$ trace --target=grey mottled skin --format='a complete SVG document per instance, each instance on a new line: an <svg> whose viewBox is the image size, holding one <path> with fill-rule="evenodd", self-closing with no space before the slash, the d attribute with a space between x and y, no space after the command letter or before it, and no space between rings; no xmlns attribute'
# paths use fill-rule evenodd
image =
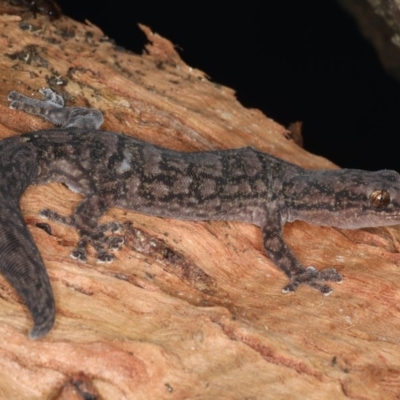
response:
<svg viewBox="0 0 400 400"><path fill-rule="evenodd" d="M104 233L118 229L118 224L99 225L98 220L108 208L115 206L157 216L193 220L235 220L256 224L262 229L263 244L268 255L290 280L283 292L295 291L299 285L306 284L328 295L332 289L323 282L340 282L343 277L333 268L318 271L312 267L304 268L283 240L282 228L286 221L302 220L319 225L354 228L400 224L400 176L394 171L371 172L356 170L308 171L250 147L240 149L189 153L169 150L121 134L98 130L103 120L101 112L93 109L63 107L63 99L49 89L43 89L44 101L35 100L16 92L9 93L10 107L44 117L61 128L33 132L1 141L0 208L4 210L0 215L0 270L25 301L34 319L34 327L30 334L31 339L41 337L51 329L55 318L55 309L52 291L43 262L22 217L19 207L19 199L28 185L56 181L65 183L71 190L81 193L85 198L71 217L64 217L45 209L42 215L76 227L81 239L71 256L86 261L86 246L90 242L97 251L99 260L108 262L113 260L107 248L117 248L123 243L121 238L106 239Z"/></svg>

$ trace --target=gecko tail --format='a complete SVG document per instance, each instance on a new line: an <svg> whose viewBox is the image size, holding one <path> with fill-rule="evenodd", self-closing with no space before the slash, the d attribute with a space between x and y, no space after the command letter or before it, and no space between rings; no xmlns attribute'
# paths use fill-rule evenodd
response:
<svg viewBox="0 0 400 400"><path fill-rule="evenodd" d="M48 275L41 257L30 233L24 222L18 203L13 205L0 198L0 272L9 282L25 302L34 320L34 327L29 335L31 339L42 337L52 328L55 318L55 305L54 298Z"/></svg>
<svg viewBox="0 0 400 400"><path fill-rule="evenodd" d="M43 336L52 328L55 318L55 305L53 293L45 266L31 234L24 221L19 205L20 198L26 189L33 181L37 174L36 153L28 146L21 144L16 138L4 139L0 144L0 153L3 155L0 162L0 273L4 276L25 302L34 320L34 327L29 336L34 339Z"/></svg>
<svg viewBox="0 0 400 400"><path fill-rule="evenodd" d="M29 333L29 338L32 339L38 339L44 336L50 331L54 324L55 318L55 312L51 313L53 314L45 315L39 315L39 318L36 318L34 327Z"/></svg>

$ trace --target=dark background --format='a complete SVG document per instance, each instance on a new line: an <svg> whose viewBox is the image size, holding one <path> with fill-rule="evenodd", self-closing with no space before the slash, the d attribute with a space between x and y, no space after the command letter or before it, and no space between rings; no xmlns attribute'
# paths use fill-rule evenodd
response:
<svg viewBox="0 0 400 400"><path fill-rule="evenodd" d="M163 1L163 2L115 0L91 6L81 0L60 0L59 4L65 14L80 21L88 20L98 26L118 44L136 53L142 53L146 38L136 25L139 21L174 43L186 63L207 73L212 80L235 89L239 100L244 106L260 109L269 117L286 126L293 121L303 121L304 147L311 152L322 155L343 167L369 169L400 169L398 153L400 101L400 88L396 81L386 75L373 48L360 34L354 20L334 0L304 1L294 0L220 2Z"/></svg>

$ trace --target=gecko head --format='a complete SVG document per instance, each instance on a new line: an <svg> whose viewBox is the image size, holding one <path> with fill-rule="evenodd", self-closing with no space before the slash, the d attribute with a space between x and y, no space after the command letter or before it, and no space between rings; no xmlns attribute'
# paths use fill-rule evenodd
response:
<svg viewBox="0 0 400 400"><path fill-rule="evenodd" d="M400 176L396 171L384 170L373 172L358 170L343 169L330 171L309 171L305 174L295 177L289 181L285 193L285 198L288 203L289 221L299 219L318 225L334 226L349 229L353 229L367 227L395 225L400 224Z"/></svg>

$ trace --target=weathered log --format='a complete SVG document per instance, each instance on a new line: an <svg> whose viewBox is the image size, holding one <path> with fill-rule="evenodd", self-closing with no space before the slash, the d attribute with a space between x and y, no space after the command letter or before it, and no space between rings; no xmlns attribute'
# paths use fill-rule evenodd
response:
<svg viewBox="0 0 400 400"><path fill-rule="evenodd" d="M343 285L334 285L334 293L327 297L305 286L292 295L283 295L280 290L288 281L264 254L259 228L250 225L230 222L194 222L162 219L113 208L104 217L104 221L131 222L133 229L126 236L127 245L118 253L115 263L97 265L92 252L87 264L70 259L69 255L77 240L77 233L71 228L50 221L51 234L40 228L39 210L47 207L64 214L71 214L81 197L59 184L29 188L22 200L22 210L47 267L57 302L57 318L53 330L41 340L32 341L27 336L32 320L20 298L5 280L0 276L0 398L59 399L83 398L83 392L104 399L278 399L282 398L321 399L396 399L400 393L400 311L398 306L400 281L399 228L347 231L296 223L286 226L285 237L302 263L320 268L335 266L344 277ZM0 91L0 138L51 126L40 119L8 108L7 93L13 89L34 97L40 87L49 86L65 96L68 104L100 108L105 114L104 129L122 132L165 147L186 151L240 147L250 145L307 168L336 168L333 164L302 149L287 137L286 130L257 110L246 109L237 101L233 90L210 81L204 73L184 64L170 42L142 26L150 42L142 55L133 54L118 47L95 26L80 24L65 17L52 21L39 14L35 20L30 14L0 2L0 73L2 80Z"/></svg>

